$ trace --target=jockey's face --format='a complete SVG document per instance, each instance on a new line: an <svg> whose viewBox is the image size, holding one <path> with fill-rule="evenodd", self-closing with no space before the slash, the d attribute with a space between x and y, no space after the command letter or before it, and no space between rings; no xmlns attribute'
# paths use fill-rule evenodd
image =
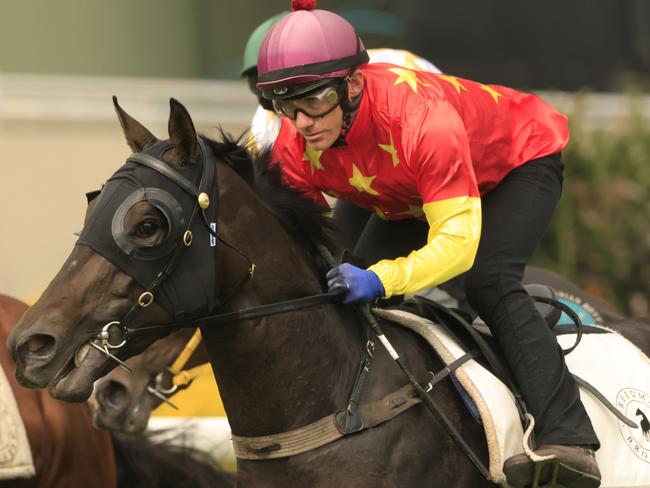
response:
<svg viewBox="0 0 650 488"><path fill-rule="evenodd" d="M311 117L302 111L297 111L295 119L290 119L291 122L298 131L305 139L314 150L325 150L332 146L341 133L343 125L343 113L339 105L335 109L323 116L317 117Z"/></svg>
<svg viewBox="0 0 650 488"><path fill-rule="evenodd" d="M295 119L288 118L294 126L311 146L314 150L325 150L331 147L339 137L343 128L343 112L338 102L336 108L323 116L319 117L310 117L305 111L301 110L294 111L295 115ZM360 94L364 86L364 79L361 71L356 70L346 79L347 87L348 101L351 101ZM352 122L356 116L355 111L351 117Z"/></svg>

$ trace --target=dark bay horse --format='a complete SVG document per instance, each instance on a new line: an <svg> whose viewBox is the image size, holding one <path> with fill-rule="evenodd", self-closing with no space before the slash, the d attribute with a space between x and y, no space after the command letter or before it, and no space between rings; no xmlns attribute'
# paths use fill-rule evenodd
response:
<svg viewBox="0 0 650 488"><path fill-rule="evenodd" d="M159 141L145 128L115 105L128 143L134 152L166 150L160 155L165 165L189 173L204 147L208 164L216 165L218 192L218 226L220 237L214 267L217 295L229 298L219 311L228 311L322 293L324 284L311 242L325 239L323 211L296 192L283 187L277 171L262 171L254 178L249 154L232 141L216 142L197 137L191 118L183 106L172 99L169 126L170 142ZM365 333L354 310L330 301L307 309L202 328L202 333L234 435L250 437L269 435L297 429L346 407L366 346ZM48 389L56 397L77 402L89 397L94 382L115 366L115 361L94 347L87 347L111 321L120 321L139 300L151 304L143 298L144 286L89 246L78 244L41 298L24 317L8 342L17 364L16 375L23 385ZM422 405L417 405L388 422L296 456L264 460L238 460L238 480L243 486L468 487L490 486ZM124 217L124 232L137 252L164 244L173 226L159 208L146 200L133 205ZM436 386L430 395L485 463L487 451L484 433L468 412L447 379ZM384 332L416 376L424 382L428 371L440 371L442 364L419 338L400 328L384 324ZM402 374L386 351L378 346L360 403L375 401L407 384ZM156 301L129 319L131 329L173 321L172 314ZM122 360L141 352L160 335L132 335L121 348L111 350ZM124 339L119 327L109 328L109 344L116 345ZM94 220L90 203L86 224ZM255 264L254 276L248 258ZM253 279L241 279L251 273Z"/></svg>
<svg viewBox="0 0 650 488"><path fill-rule="evenodd" d="M34 477L27 479L16 479L0 481L0 487L23 488L39 487L44 488L94 487L101 488L153 486L164 487L190 486L195 487L225 488L234 484L230 475L202 462L195 461L187 450L151 442L146 439L125 439L94 429L88 405L84 403L73 404L58 401L42 390L26 389L17 384L11 373L7 375L26 429L36 472ZM0 341L5 342L17 322L27 309L27 304L0 293ZM12 372L14 364L5 348L0 348L0 363L5 372Z"/></svg>
<svg viewBox="0 0 650 488"><path fill-rule="evenodd" d="M162 374L168 388L170 381L168 369L183 350L193 333L192 329L184 329L157 341L140 354L125 361L134 370L130 374L119 368L110 372L95 385L96 407L93 413L94 424L101 428L125 433L140 434L144 432L152 412L164 401L149 390L156 387L156 379ZM524 283L539 284L550 286L563 297L568 297L585 305L593 307L606 325L625 320L628 324L634 321L625 317L611 306L600 299L590 294L573 282L549 270L533 266L528 266L524 276ZM199 347L191 357L186 369L210 360L204 347ZM203 391L198 391L189 385L190 391L198 400L207 394Z"/></svg>
<svg viewBox="0 0 650 488"><path fill-rule="evenodd" d="M93 421L96 427L128 434L140 435L146 430L152 411L162 404L166 398L173 402L173 394L192 386L189 382L178 388L174 388L173 379L169 371L173 364L184 351L189 341L193 339L194 330L188 328L176 332L155 342L142 353L127 360L126 364L133 370L130 374L119 367L113 370L95 384L95 398L93 416ZM209 357L201 341L183 365L183 371L190 371L194 368L209 361ZM195 395L201 397L203 401L213 400L215 394L192 389Z"/></svg>

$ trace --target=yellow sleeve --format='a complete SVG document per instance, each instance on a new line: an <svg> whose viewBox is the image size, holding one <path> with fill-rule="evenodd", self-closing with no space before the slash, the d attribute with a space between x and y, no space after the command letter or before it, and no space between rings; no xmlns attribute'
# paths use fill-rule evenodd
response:
<svg viewBox="0 0 650 488"><path fill-rule="evenodd" d="M386 298L396 295L412 294L422 289L440 284L470 269L473 264L479 244L481 228L481 202L479 197L462 196L424 204L423 210L429 225L428 243L420 249L412 251L408 256L390 260L382 260L368 268L378 276L384 287Z"/></svg>

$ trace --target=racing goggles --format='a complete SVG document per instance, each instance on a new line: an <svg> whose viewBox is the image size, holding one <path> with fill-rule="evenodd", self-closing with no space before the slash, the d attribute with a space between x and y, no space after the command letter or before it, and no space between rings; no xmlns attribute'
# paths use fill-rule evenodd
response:
<svg viewBox="0 0 650 488"><path fill-rule="evenodd" d="M309 118L318 118L323 117L333 111L340 104L341 98L338 87L330 85L318 91L309 94L303 97L292 99L273 100L273 107L278 114L295 121L300 111Z"/></svg>

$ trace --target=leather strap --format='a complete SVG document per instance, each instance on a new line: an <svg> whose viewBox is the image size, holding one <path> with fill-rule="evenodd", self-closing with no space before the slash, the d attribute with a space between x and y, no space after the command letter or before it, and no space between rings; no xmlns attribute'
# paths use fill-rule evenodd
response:
<svg viewBox="0 0 650 488"><path fill-rule="evenodd" d="M372 333L368 325L366 325L363 358L360 364L355 383L349 398L347 408L336 414L336 420L338 428L343 434L348 434L363 429L363 420L359 409L360 401L367 378L369 376L374 360L374 352L375 346L371 338Z"/></svg>
<svg viewBox="0 0 650 488"><path fill-rule="evenodd" d="M177 357L172 364L168 369L171 375L176 375L181 373L182 369L192 356L200 343L202 339L200 328L199 330L198 327L190 339L186 344L181 352Z"/></svg>
<svg viewBox="0 0 650 488"><path fill-rule="evenodd" d="M147 166L164 175L173 181L190 195L196 198L199 194L199 190L193 183L166 164L152 156L144 153L136 153L127 158L127 162L133 162Z"/></svg>
<svg viewBox="0 0 650 488"><path fill-rule="evenodd" d="M155 325L125 329L129 336L133 336L156 331L173 330L185 328L208 326L213 326L219 324L228 323L239 320L249 319L277 314L307 308L316 305L336 300L340 298L340 293L322 293L291 300L247 308L236 311L185 321L181 321L167 324Z"/></svg>
<svg viewBox="0 0 650 488"><path fill-rule="evenodd" d="M359 406L356 413L360 421L356 429L347 431L341 418L346 416L347 408L305 426L291 431L272 435L257 437L247 437L232 435L232 441L236 457L242 459L257 460L287 457L306 452L330 443L347 435L353 434L376 426L388 421L423 401L410 383L385 396L380 400ZM425 387L428 392L434 385L474 357L472 353L467 353L442 369L439 373L433 376L432 381Z"/></svg>
<svg viewBox="0 0 650 488"><path fill-rule="evenodd" d="M255 437L231 436L236 457L240 459L255 460L270 459L287 457L306 452L330 443L345 436L337 429L336 414L333 414L300 428L287 432L265 436ZM378 401L359 406L359 411L363 420L363 428L356 432L379 425L393 418L419 403L421 399L417 396L412 385L408 384L403 387L387 395Z"/></svg>

